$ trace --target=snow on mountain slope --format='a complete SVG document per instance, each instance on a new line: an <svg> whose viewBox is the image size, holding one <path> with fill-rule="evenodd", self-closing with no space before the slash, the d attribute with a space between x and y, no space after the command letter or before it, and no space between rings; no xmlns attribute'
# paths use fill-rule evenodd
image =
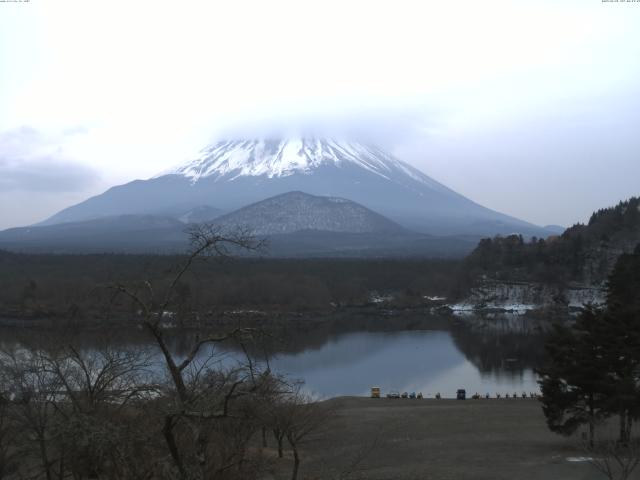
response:
<svg viewBox="0 0 640 480"><path fill-rule="evenodd" d="M189 178L193 184L203 178L210 177L231 181L244 176L265 176L269 178L290 176L297 173L312 174L314 170L322 166L340 166L355 165L387 180L398 181L400 176L407 176L430 188L444 193L450 190L409 165L375 147L355 142L339 142L331 139L297 138L281 140L245 140L221 141L202 150L198 158L161 173L156 178L169 174L180 175Z"/></svg>
<svg viewBox="0 0 640 480"><path fill-rule="evenodd" d="M146 214L176 217L197 207L211 207L223 213L233 211L250 204L291 191L300 191L311 195L344 198L360 204L411 230L436 235L486 235L521 233L525 235L545 236L548 232L537 226L486 208L441 184L415 168L376 147L356 142L316 138L294 138L290 139L253 139L221 141L203 149L198 157L147 180L139 180L113 187L102 194L63 210L42 223L47 225L129 214Z"/></svg>
<svg viewBox="0 0 640 480"><path fill-rule="evenodd" d="M397 224L357 203L342 198L314 196L301 192L288 192L247 206L231 213L217 218L215 222L228 228L249 227L255 235L263 235L286 234L308 230L328 232L363 233L404 233L404 229Z"/></svg>

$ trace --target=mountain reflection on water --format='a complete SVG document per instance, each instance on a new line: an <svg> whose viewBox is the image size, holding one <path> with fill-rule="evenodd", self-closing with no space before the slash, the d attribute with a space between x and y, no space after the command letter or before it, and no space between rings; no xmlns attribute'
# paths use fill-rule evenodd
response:
<svg viewBox="0 0 640 480"><path fill-rule="evenodd" d="M304 379L308 390L321 396L354 395L366 395L371 386L379 386L384 393L392 390L423 393L432 396L439 391L444 396L452 396L458 388L465 388L471 392L509 393L525 391L537 391L536 380L531 367L519 362L517 366L509 361L505 367L482 371L461 351L451 332L415 330L398 332L359 332L340 334L329 339L320 349L308 350L294 354L279 354L271 363L274 370L296 378Z"/></svg>
<svg viewBox="0 0 640 480"><path fill-rule="evenodd" d="M289 326L267 336L269 340L248 349L260 360L268 357L272 371L305 381L305 389L319 398L347 395L367 395L371 386L380 386L384 394L390 391L421 392L429 398L439 392L445 397L453 397L457 388L465 388L468 393L508 394L538 391L534 368L542 364L544 336L539 321L517 316L502 315L497 317L431 318L400 317L364 322L339 322ZM110 344L130 348L155 348L143 331L136 330L119 336L110 336ZM228 366L244 361L244 354L237 344L227 343L215 347L220 354L217 358L221 365ZM38 343L41 333L10 330L2 332L1 347L19 343ZM92 332L64 339L85 350L100 348L104 342L105 336ZM173 334L172 347L178 356L186 354L195 334L181 332ZM206 349L199 354L202 360L208 357L212 350ZM157 354L159 365L162 358Z"/></svg>

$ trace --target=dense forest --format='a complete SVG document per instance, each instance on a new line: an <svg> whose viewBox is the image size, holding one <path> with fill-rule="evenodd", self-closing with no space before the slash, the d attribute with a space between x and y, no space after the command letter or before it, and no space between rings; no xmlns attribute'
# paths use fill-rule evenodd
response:
<svg viewBox="0 0 640 480"><path fill-rule="evenodd" d="M640 241L640 198L634 197L613 207L599 210L593 213L587 224L577 224L569 228L560 236L552 236L545 239L532 238L528 241L519 235L483 239L472 253L465 259L461 273L461 289L482 277L505 281L532 281L550 284L565 284L569 282L592 283L601 283L605 281L619 255L626 252L631 252Z"/></svg>
<svg viewBox="0 0 640 480"><path fill-rule="evenodd" d="M425 295L445 295L451 290L459 262L455 260L345 259L226 259L199 258L178 286L177 293L185 310L223 312L228 310L253 309L272 311L327 312L341 306L370 304L377 296L392 295L395 305L422 303ZM17 254L0 251L0 316L7 318L77 318L101 320L106 314L116 315L130 311L127 305L112 305L109 288L118 284L136 285L143 290L147 281L158 291L166 287L185 258L179 256L106 254L102 255L47 255Z"/></svg>
<svg viewBox="0 0 640 480"><path fill-rule="evenodd" d="M483 239L465 260L441 259L346 259L198 258L188 276L184 277L176 290L185 311L210 311L215 314L238 309L254 309L275 312L330 312L338 307L367 305L383 298L386 304L401 306L424 304L428 296L464 297L472 285L485 278L501 281L529 281L562 286L572 282L595 284L604 282L620 254L632 251L640 241L640 198L632 198L615 206L595 212L586 225L576 224L559 236L526 240L519 235ZM32 318L81 318L85 321L102 321L106 315L121 316L130 314L130 305L112 305L108 289L118 284L137 285L142 290L146 282L158 289L165 288L185 257L178 255L140 255L106 254L70 255L12 253L0 250L0 318L18 320Z"/></svg>

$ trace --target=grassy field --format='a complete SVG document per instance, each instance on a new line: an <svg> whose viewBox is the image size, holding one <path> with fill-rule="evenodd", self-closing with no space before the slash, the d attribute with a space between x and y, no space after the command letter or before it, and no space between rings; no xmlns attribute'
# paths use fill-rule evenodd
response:
<svg viewBox="0 0 640 480"><path fill-rule="evenodd" d="M451 400L400 400L342 397L325 402L334 410L334 414L321 431L308 438L303 452L300 478L309 479L500 479L521 480L576 479L595 480L603 477L587 462L568 461L568 458L583 456L577 438L566 438L553 434L547 429L539 402L533 399ZM275 459L274 479L289 478L291 458Z"/></svg>

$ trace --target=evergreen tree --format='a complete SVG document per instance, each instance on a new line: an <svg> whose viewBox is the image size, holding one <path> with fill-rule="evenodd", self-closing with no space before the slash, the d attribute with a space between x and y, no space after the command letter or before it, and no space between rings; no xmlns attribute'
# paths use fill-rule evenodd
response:
<svg viewBox="0 0 640 480"><path fill-rule="evenodd" d="M600 338L602 333L602 311L589 306L580 316L572 327L558 326L548 339L545 346L549 361L545 368L538 370L542 395L543 410L550 430L563 435L571 435L582 425L589 426L589 440L592 445L596 424L610 413L606 408L606 397L604 393L607 378L604 366L605 358Z"/></svg>
<svg viewBox="0 0 640 480"><path fill-rule="evenodd" d="M607 360L609 376L608 407L610 411L620 416L620 442L627 443L630 439L631 423L640 416L640 244L633 254L625 254L620 256L609 279L605 321L607 328L603 335L607 348Z"/></svg>
<svg viewBox="0 0 640 480"><path fill-rule="evenodd" d="M588 425L590 429L590 443L593 443L594 427L600 419L613 415L619 415L620 430L619 441L624 444L629 443L632 422L640 417L640 245L633 254L621 255L609 279L606 309L586 308L572 327L560 326L548 337L546 348L549 360L546 367L538 371L542 393L543 410L549 427L552 431L566 435L573 434L580 425Z"/></svg>

